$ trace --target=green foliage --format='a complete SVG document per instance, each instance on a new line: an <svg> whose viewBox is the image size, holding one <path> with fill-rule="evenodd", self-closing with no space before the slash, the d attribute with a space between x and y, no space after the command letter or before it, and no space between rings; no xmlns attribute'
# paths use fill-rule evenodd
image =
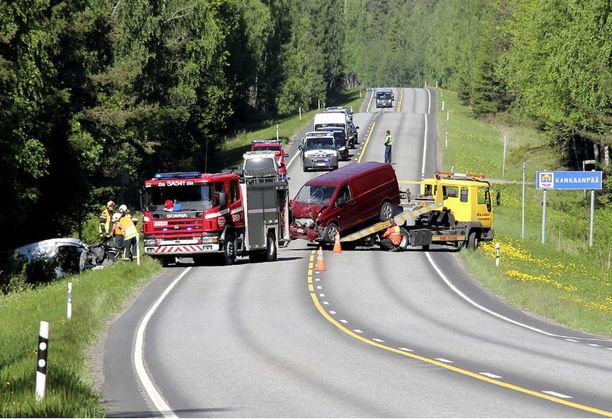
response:
<svg viewBox="0 0 612 419"><path fill-rule="evenodd" d="M92 271L58 281L37 289L0 296L0 333L2 337L0 343L0 417L102 417L104 413L99 395L91 384L91 373L85 367L88 356L87 351L107 324L121 308L122 302L136 289L143 286L160 268L158 263L149 258L143 258L141 266L131 263L118 263L102 270ZM36 362L38 329L40 320L48 321L50 325L47 389L45 399L40 403L35 402L35 368ZM73 307L72 320L66 320L66 283L69 279L73 282Z"/></svg>
<svg viewBox="0 0 612 419"><path fill-rule="evenodd" d="M452 116L447 122L444 113L438 113L438 129L449 133L448 148L441 142L444 158L443 169L461 172L480 172L492 179L494 192L501 192L501 206L494 207L495 242L500 243L502 251L500 268L495 267L495 243L483 245L482 251L460 253L470 271L486 286L518 306L576 328L602 334L611 335L612 296L612 212L609 206L599 206L595 208L593 248L589 248L589 200L585 198L582 191L554 191L547 194L547 213L546 244L541 244L542 192L534 188L535 171L563 169L559 156L547 146L546 136L532 128L507 126L502 120L494 119L489 123L474 120L466 107L462 106L454 93L444 89L442 97ZM525 219L525 239L521 241L522 179L522 162L526 162ZM501 180L502 136L508 132L509 138L504 178ZM607 195L597 192L597 198L602 199Z"/></svg>

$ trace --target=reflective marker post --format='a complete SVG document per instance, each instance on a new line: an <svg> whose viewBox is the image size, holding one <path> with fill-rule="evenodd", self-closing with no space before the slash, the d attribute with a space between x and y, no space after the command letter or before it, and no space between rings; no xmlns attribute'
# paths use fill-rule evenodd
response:
<svg viewBox="0 0 612 419"><path fill-rule="evenodd" d="M139 235L137 235L136 238L136 253L137 265L140 266L140 250Z"/></svg>
<svg viewBox="0 0 612 419"><path fill-rule="evenodd" d="M37 366L36 381L36 400L39 404L45 397L46 385L47 356L49 337L49 323L45 321L41 321L40 324L38 346Z"/></svg>
<svg viewBox="0 0 612 419"><path fill-rule="evenodd" d="M71 321L72 313L72 283L70 280L67 284L68 297L67 298L67 319Z"/></svg>

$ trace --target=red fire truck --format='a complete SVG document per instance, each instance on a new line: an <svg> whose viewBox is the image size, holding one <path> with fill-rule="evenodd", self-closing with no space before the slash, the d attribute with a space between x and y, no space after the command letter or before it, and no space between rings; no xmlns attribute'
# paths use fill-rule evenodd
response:
<svg viewBox="0 0 612 419"><path fill-rule="evenodd" d="M217 254L221 256L225 264L232 264L238 256L249 256L251 261L276 260L278 247L288 244L288 182L275 176L242 178L236 173L203 174L199 172L157 173L153 179L145 181L144 221L143 226L145 253L160 260L164 266L175 261L177 257L190 257L198 264L206 255Z"/></svg>

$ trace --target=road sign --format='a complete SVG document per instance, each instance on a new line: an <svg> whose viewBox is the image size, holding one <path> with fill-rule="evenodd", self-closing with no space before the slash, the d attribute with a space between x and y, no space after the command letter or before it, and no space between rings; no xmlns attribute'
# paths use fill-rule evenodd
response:
<svg viewBox="0 0 612 419"><path fill-rule="evenodd" d="M536 174L536 188L548 190L602 190L602 171L538 171Z"/></svg>

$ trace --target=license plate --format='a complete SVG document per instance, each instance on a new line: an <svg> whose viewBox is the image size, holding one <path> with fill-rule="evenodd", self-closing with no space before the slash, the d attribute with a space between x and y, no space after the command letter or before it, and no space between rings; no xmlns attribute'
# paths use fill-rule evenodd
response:
<svg viewBox="0 0 612 419"><path fill-rule="evenodd" d="M160 245L187 245L198 244L198 241L195 239L188 239L184 240L164 240L160 242Z"/></svg>
<svg viewBox="0 0 612 419"><path fill-rule="evenodd" d="M326 166L327 164L328 163L320 162L315 164L318 166Z"/></svg>

